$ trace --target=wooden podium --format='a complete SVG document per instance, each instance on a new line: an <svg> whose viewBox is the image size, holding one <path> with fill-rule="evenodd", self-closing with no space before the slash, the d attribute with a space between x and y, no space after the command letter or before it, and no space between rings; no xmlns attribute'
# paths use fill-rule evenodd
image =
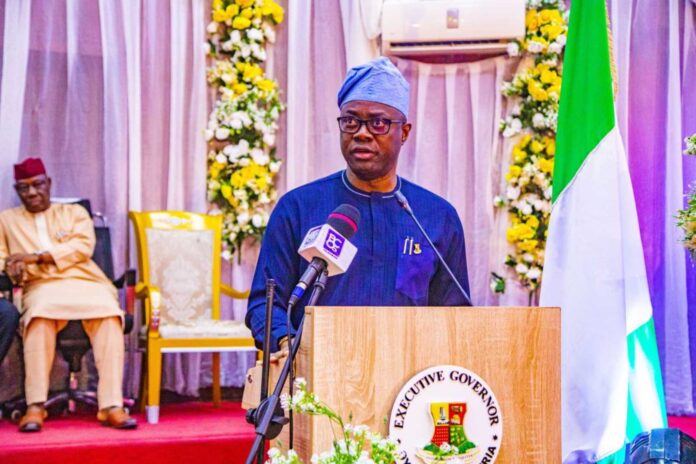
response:
<svg viewBox="0 0 696 464"><path fill-rule="evenodd" d="M309 388L347 420L352 413L352 424L366 424L384 435L388 434L388 421L396 397L404 384L420 371L438 365L457 365L476 373L494 391L501 409L503 430L496 463L561 463L560 366L560 308L515 307L307 307L304 333L299 353L297 375L306 378ZM326 418L295 414L295 449L306 463L313 453L330 450L333 435ZM279 438L287 444L285 431Z"/></svg>

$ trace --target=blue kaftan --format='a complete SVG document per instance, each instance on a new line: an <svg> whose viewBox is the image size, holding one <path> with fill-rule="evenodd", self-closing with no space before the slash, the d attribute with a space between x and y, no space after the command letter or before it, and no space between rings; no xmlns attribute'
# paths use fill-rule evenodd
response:
<svg viewBox="0 0 696 464"><path fill-rule="evenodd" d="M280 198L269 220L252 284L246 319L259 348L263 342L265 314L265 280L272 277L276 283L273 314L271 349L277 351L279 339L287 335L286 305L292 291L308 264L297 252L306 232L311 228L325 223L329 214L340 204L347 203L356 207L361 213L358 231L350 241L359 249L350 267L344 274L330 277L325 291L319 301L321 306L461 306L467 303L411 218L400 206L392 193L368 192L360 191L348 182L345 170L292 190ZM460 220L454 207L442 198L402 178L398 178L397 186L408 200L413 210L465 290L469 293L464 234ZM311 291L311 287L293 311L292 323L297 328L304 313L304 307Z"/></svg>

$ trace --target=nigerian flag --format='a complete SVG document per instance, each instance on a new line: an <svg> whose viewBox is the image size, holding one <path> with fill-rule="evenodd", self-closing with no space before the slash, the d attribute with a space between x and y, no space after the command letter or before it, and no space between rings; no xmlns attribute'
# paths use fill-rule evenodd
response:
<svg viewBox="0 0 696 464"><path fill-rule="evenodd" d="M541 306L561 306L562 316L562 449L564 461L615 463L624 463L624 445L642 431L666 426L663 389L644 260L635 202L624 149L615 116L605 0L572 1L562 86L553 185L553 208L551 214L541 297Z"/></svg>

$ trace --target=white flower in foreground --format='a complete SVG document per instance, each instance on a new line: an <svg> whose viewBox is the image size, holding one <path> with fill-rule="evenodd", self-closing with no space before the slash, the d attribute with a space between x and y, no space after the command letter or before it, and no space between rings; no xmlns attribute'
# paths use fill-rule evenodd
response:
<svg viewBox="0 0 696 464"><path fill-rule="evenodd" d="M527 277L530 279L538 279L541 275L541 271L542 270L537 267L533 267L527 273Z"/></svg>
<svg viewBox="0 0 696 464"><path fill-rule="evenodd" d="M519 54L519 45L515 42L509 42L507 46L507 52L509 56L514 57L518 56Z"/></svg>
<svg viewBox="0 0 696 464"><path fill-rule="evenodd" d="M299 389L301 389L306 388L307 384L306 379L302 377L298 377L295 381L295 386Z"/></svg>
<svg viewBox="0 0 696 464"><path fill-rule="evenodd" d="M532 123L535 128L545 128L546 126L546 119L543 114L539 113L535 113L532 120Z"/></svg>
<svg viewBox="0 0 696 464"><path fill-rule="evenodd" d="M241 212L237 217L237 222L241 225L245 225L249 222L250 218L249 214L246 212Z"/></svg>
<svg viewBox="0 0 696 464"><path fill-rule="evenodd" d="M221 46L224 51L232 51L234 46L234 42L230 40L226 40L228 41L223 42Z"/></svg>
<svg viewBox="0 0 696 464"><path fill-rule="evenodd" d="M519 197L520 193L520 189L516 187L508 187L506 192L508 200L515 200Z"/></svg>
<svg viewBox="0 0 696 464"><path fill-rule="evenodd" d="M564 34L560 34L554 41L562 46L564 46L566 43L566 37Z"/></svg>
<svg viewBox="0 0 696 464"><path fill-rule="evenodd" d="M247 37L251 39L252 40L258 41L262 41L264 37L264 35L261 30L255 28L251 28L246 31Z"/></svg>
<svg viewBox="0 0 696 464"><path fill-rule="evenodd" d="M529 263L533 262L534 261L534 257L533 255L529 253L525 253L522 257L523 260Z"/></svg>
<svg viewBox="0 0 696 464"><path fill-rule="evenodd" d="M208 129L207 128L204 132L205 137L206 141L210 141L214 136L214 130Z"/></svg>
<svg viewBox="0 0 696 464"><path fill-rule="evenodd" d="M505 205L505 199L500 196L495 196L493 200L494 206L497 207L501 207Z"/></svg>
<svg viewBox="0 0 696 464"><path fill-rule="evenodd" d="M517 273L522 275L526 274L529 270L528 266L522 263L520 263L516 265L515 269Z"/></svg>
<svg viewBox="0 0 696 464"><path fill-rule="evenodd" d="M275 145L275 135L270 133L263 135L263 141L266 145L273 146Z"/></svg>
<svg viewBox="0 0 696 464"><path fill-rule="evenodd" d="M533 210L531 205L527 202L525 201L521 201L523 202L520 202L519 208L522 214L527 215L528 215L532 214Z"/></svg>
<svg viewBox="0 0 696 464"><path fill-rule="evenodd" d="M235 28L230 35L230 40L235 44L240 43L241 41L241 32Z"/></svg>
<svg viewBox="0 0 696 464"><path fill-rule="evenodd" d="M261 215L257 213L253 215L251 221L254 227L259 228L263 226L263 219Z"/></svg>
<svg viewBox="0 0 696 464"><path fill-rule="evenodd" d="M242 120L234 118L236 119L232 119L230 123L230 127L237 130L241 129L243 126Z"/></svg>
<svg viewBox="0 0 696 464"><path fill-rule="evenodd" d="M215 130L215 138L219 140L226 140L229 136L230 132L227 128L221 127L220 127Z"/></svg>
<svg viewBox="0 0 696 464"><path fill-rule="evenodd" d="M264 34L269 43L274 43L276 39L276 37L275 32L273 28L268 25L265 25L263 29Z"/></svg>
<svg viewBox="0 0 696 464"><path fill-rule="evenodd" d="M545 45L541 43L533 40L529 42L527 47L529 52L532 53L541 53L544 49Z"/></svg>
<svg viewBox="0 0 696 464"><path fill-rule="evenodd" d="M553 42L550 44L548 49L549 53L559 54L562 52L563 46L557 42Z"/></svg>
<svg viewBox="0 0 696 464"><path fill-rule="evenodd" d="M224 164L226 165L228 160L227 156L224 154L217 154L215 158L216 162L221 163L219 164Z"/></svg>
<svg viewBox="0 0 696 464"><path fill-rule="evenodd" d="M230 251L226 249L222 251L222 258L228 261L230 260L232 256Z"/></svg>
<svg viewBox="0 0 696 464"><path fill-rule="evenodd" d="M206 28L207 32L211 34L215 34L218 30L218 23L214 21L213 21L209 23Z"/></svg>

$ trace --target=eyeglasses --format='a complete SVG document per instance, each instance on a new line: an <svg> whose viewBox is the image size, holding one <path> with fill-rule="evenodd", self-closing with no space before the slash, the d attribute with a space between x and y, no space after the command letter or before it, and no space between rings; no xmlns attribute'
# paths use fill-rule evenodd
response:
<svg viewBox="0 0 696 464"><path fill-rule="evenodd" d="M337 119L340 131L349 134L354 134L360 131L363 124L367 127L368 131L373 135L386 135L389 131L392 123L401 124L406 123L406 121L400 120L393 120L378 117L365 120L349 116L337 117Z"/></svg>
<svg viewBox="0 0 696 464"><path fill-rule="evenodd" d="M40 190L45 188L48 183L47 179L40 179L34 181L30 183L17 183L15 186L16 191L20 194L25 194L29 192L32 187L36 190Z"/></svg>

